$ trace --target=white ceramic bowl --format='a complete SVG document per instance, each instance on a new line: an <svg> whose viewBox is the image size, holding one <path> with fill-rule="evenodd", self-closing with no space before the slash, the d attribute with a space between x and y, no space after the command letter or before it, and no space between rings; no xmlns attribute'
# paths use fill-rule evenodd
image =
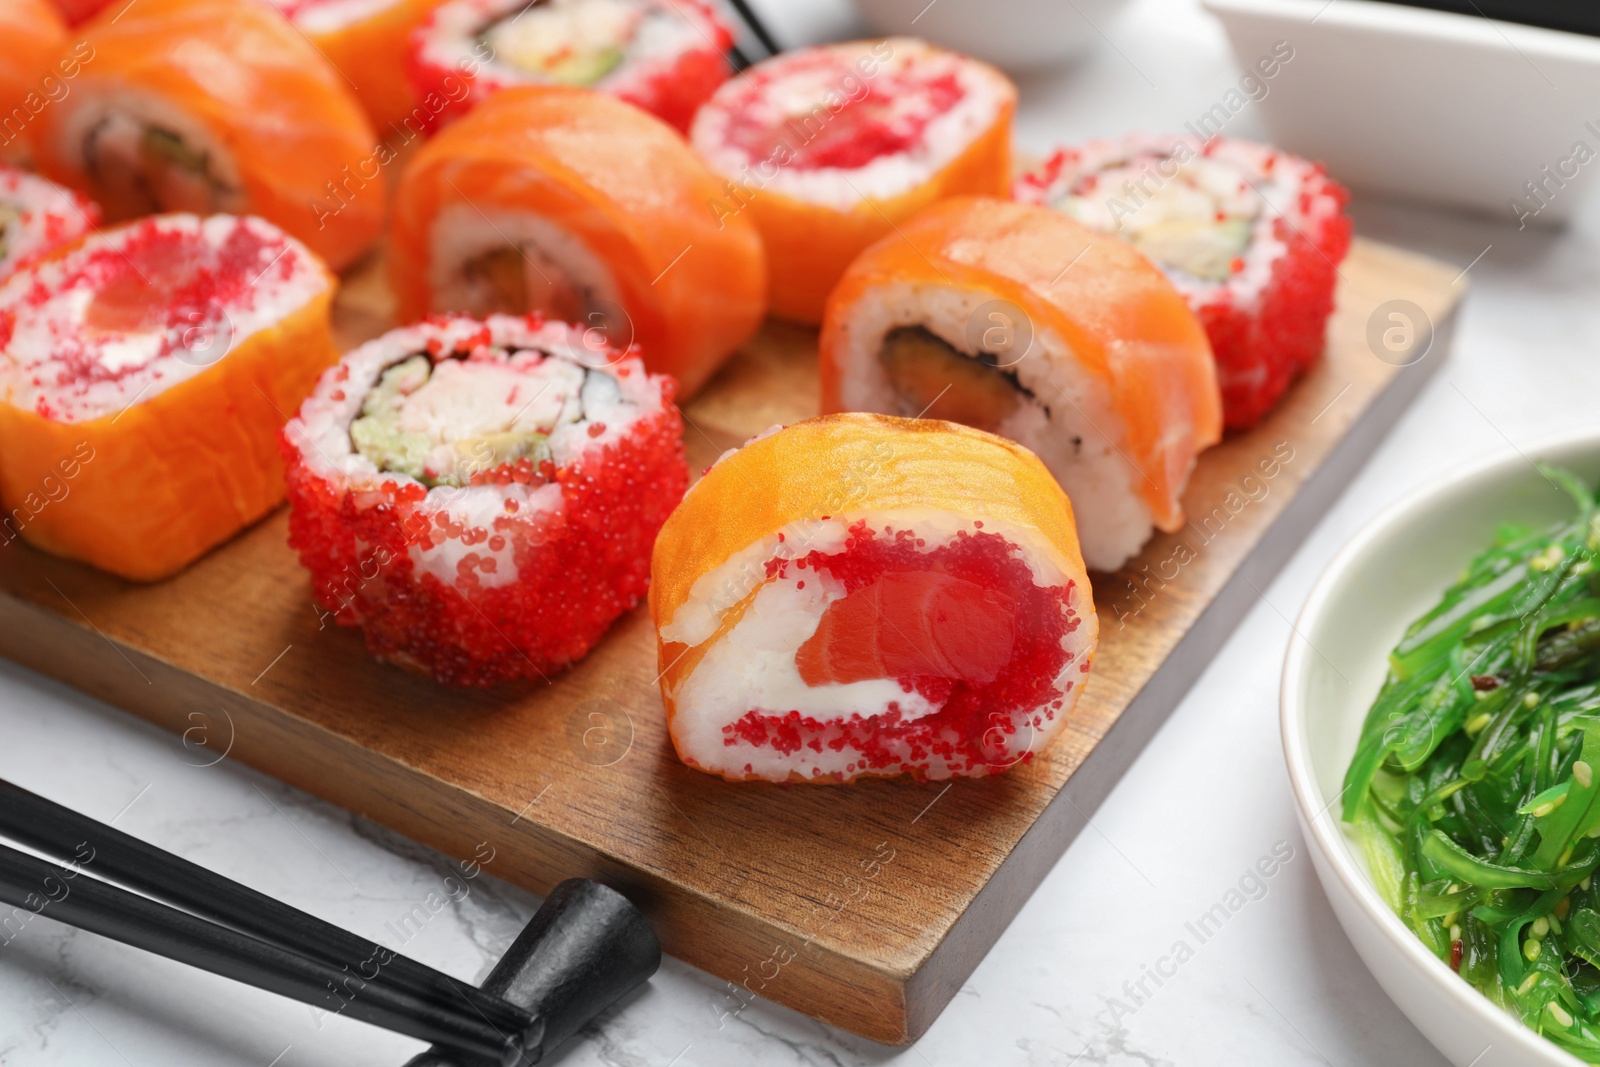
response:
<svg viewBox="0 0 1600 1067"><path fill-rule="evenodd" d="M938 0L858 0L858 6L875 33L917 36L1008 69L1024 70L1074 59L1097 41L1111 18L1126 0Z"/></svg>
<svg viewBox="0 0 1600 1067"><path fill-rule="evenodd" d="M1581 165L1573 160L1577 141L1600 153L1600 38L1370 0L1204 0L1204 6L1222 20L1239 63L1248 70L1282 40L1295 50L1257 106L1273 141L1289 151L1325 162L1334 176L1356 188L1467 207L1520 225L1562 222L1596 184L1600 158ZM1527 182L1544 182L1543 200L1528 194Z"/></svg>
<svg viewBox="0 0 1600 1067"><path fill-rule="evenodd" d="M1336 555L1309 595L1289 645L1281 689L1281 725L1284 750L1301 826L1318 875L1342 927L1381 986L1419 1029L1457 1067L1574 1067L1580 1063L1493 1005L1431 954L1384 902L1372 882L1355 841L1347 836L1338 816L1342 784L1366 714L1383 680L1387 656L1411 621L1433 605L1469 559L1491 543L1497 525L1510 521L1544 525L1572 515L1571 501L1536 472L1529 458L1546 460L1571 469L1593 484L1600 478L1600 431L1543 442L1525 453L1475 465L1426 488L1384 513Z"/></svg>

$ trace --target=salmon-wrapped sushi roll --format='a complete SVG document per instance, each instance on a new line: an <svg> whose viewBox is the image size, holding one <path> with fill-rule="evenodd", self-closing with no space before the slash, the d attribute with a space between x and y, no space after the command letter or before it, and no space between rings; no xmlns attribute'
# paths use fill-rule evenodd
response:
<svg viewBox="0 0 1600 1067"><path fill-rule="evenodd" d="M407 72L411 36L442 0L270 0L316 47L344 77L381 137L390 136L392 126L402 138L427 131L444 105L442 98L433 109L424 108Z"/></svg>
<svg viewBox="0 0 1600 1067"><path fill-rule="evenodd" d="M1058 479L1075 506L1084 557L1093 569L1113 571L1138 551L1155 527L1175 531L1184 521L1179 499L1199 452L1220 439L1221 419L1215 372L1204 329L1163 273L1124 241L1098 233L1046 208L984 198L963 198L936 205L857 258L830 297L820 339L823 411L859 410L949 419L1006 436L1031 448Z"/></svg>
<svg viewBox="0 0 1600 1067"><path fill-rule="evenodd" d="M761 61L722 87L696 117L691 142L726 183L717 210L727 219L748 215L759 227L767 248L772 277L769 301L774 314L805 323L819 322L828 293L857 253L933 202L956 194L1007 196L1011 180L1011 121L1016 101L1016 88L998 71L977 61L906 37L801 48Z"/></svg>
<svg viewBox="0 0 1600 1067"><path fill-rule="evenodd" d="M1098 230L1125 238L1164 270L1203 321L1214 350L1227 427L1245 430L1265 416L1296 377L1320 358L1340 264L1349 248L1352 224L1344 209L1350 195L1319 166L1268 146L1228 138L1136 137L1092 142L1062 150L1016 183L1017 199L1051 206Z"/></svg>
<svg viewBox="0 0 1600 1067"><path fill-rule="evenodd" d="M98 206L70 190L27 172L0 164L0 281L58 249L77 240L99 223Z"/></svg>
<svg viewBox="0 0 1600 1067"><path fill-rule="evenodd" d="M454 316L394 330L350 352L324 377L282 434L289 469L290 543L311 573L316 599L337 623L362 628L368 648L378 657L449 684L474 686L547 675L582 657L646 591L651 543L688 483L672 380L647 373L635 353L609 350L587 329L528 317L492 316L485 322Z"/></svg>
<svg viewBox="0 0 1600 1067"><path fill-rule="evenodd" d="M651 113L684 132L697 110L731 72L726 56L733 43L731 31L704 0L450 0L411 36L410 72L419 97L433 96L443 103L435 115L436 125L455 118L494 93L514 86L551 85L588 88L611 94Z"/></svg>
<svg viewBox="0 0 1600 1067"><path fill-rule="evenodd" d="M42 111L30 129L37 166L47 176L95 198L111 222L162 211L259 215L285 230L338 270L350 264L375 241L382 223L386 194L372 128L343 79L294 26L258 0L138 0L117 18L95 20L84 29L95 58L83 64L69 94Z"/></svg>
<svg viewBox="0 0 1600 1067"><path fill-rule="evenodd" d="M677 377L682 396L692 395L758 326L765 312L765 260L759 236L747 219L720 224L709 203L719 194L716 180L677 134L655 118L612 97L580 89L522 88L498 93L425 145L408 165L397 188L389 261L402 319L414 319L428 312L542 314L599 330L620 348L637 341L649 370Z"/></svg>
<svg viewBox="0 0 1600 1067"><path fill-rule="evenodd" d="M5 45L0 51L0 157L21 158L25 148L24 132L36 115L50 105L52 96L60 96L67 88L55 66L67 37L67 25L61 13L47 0L0 0L0 39ZM72 57L71 72L76 73L80 57Z"/></svg>
<svg viewBox="0 0 1600 1067"><path fill-rule="evenodd" d="M1098 626L1068 501L1037 457L1007 440L955 424L862 414L819 417L758 437L720 459L693 488L661 532L653 557L650 605L659 640L660 682L672 740L685 764L735 780L835 782L905 773L933 779L991 774L1032 758L1060 732L1088 677Z"/></svg>
<svg viewBox="0 0 1600 1067"><path fill-rule="evenodd" d="M0 285L0 492L6 540L20 536L40 548L140 581L170 575L267 512L282 499L285 484L276 445L279 428L336 355L328 320L335 279L305 246L259 218L180 215L154 216L96 234Z"/></svg>

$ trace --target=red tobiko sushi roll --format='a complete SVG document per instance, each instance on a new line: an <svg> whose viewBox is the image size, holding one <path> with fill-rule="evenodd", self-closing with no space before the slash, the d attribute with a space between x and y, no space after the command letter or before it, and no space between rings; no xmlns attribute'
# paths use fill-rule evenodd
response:
<svg viewBox="0 0 1600 1067"><path fill-rule="evenodd" d="M736 781L840 783L871 776L982 777L1031 760L1061 733L1089 677L1099 628L1069 500L1040 459L1019 445L989 433L941 420L840 412L773 429L721 457L691 490L663 529L654 549L650 609L657 628L659 680L670 737L686 765Z"/></svg>
<svg viewBox="0 0 1600 1067"><path fill-rule="evenodd" d="M636 353L607 350L595 332L530 317L492 316L486 322L462 317L432 319L388 333L352 351L326 373L282 435L290 502L290 543L312 575L315 597L330 619L363 629L368 648L380 658L451 684L480 686L557 671L583 656L646 592L653 539L688 485L673 379L647 373Z"/></svg>
<svg viewBox="0 0 1600 1067"><path fill-rule="evenodd" d="M98 205L66 188L22 170L0 164L0 281L58 249L74 242L96 227L99 221Z"/></svg>
<svg viewBox="0 0 1600 1067"><path fill-rule="evenodd" d="M1124 237L1165 271L1204 324L1214 352L1227 428L1246 429L1263 419L1298 375L1315 363L1323 350L1326 324L1333 307L1338 265L1348 251L1353 223L1344 210L1350 195L1318 165L1266 145L1218 137L1202 142L1194 138L1134 136L1067 147L1016 182L1016 199L1051 206L1094 228Z"/></svg>
<svg viewBox="0 0 1600 1067"><path fill-rule="evenodd" d="M517 85L556 85L594 89L625 99L685 133L697 110L732 73L727 56L733 42L731 31L704 0L451 0L435 10L428 21L412 33L408 71L424 110L435 126L455 118L492 93Z"/></svg>

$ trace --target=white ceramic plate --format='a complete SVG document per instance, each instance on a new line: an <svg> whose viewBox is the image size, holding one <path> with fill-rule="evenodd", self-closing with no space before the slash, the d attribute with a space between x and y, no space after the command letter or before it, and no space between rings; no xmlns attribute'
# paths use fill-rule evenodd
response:
<svg viewBox="0 0 1600 1067"><path fill-rule="evenodd" d="M1204 0L1204 6L1223 21L1237 59L1248 70L1283 40L1295 50L1256 105L1275 145L1323 162L1335 177L1358 188L1465 206L1513 223L1542 224L1566 219L1596 182L1600 159L1575 160L1575 143L1584 141L1591 153L1600 148L1600 38L1370 0ZM1542 183L1546 192L1537 200L1528 191L1527 182Z"/></svg>
<svg viewBox="0 0 1600 1067"><path fill-rule="evenodd" d="M1284 751L1301 826L1317 873L1345 931L1383 989L1437 1048L1458 1067L1573 1067L1581 1063L1501 1011L1432 955L1388 907L1371 881L1359 849L1338 820L1342 784L1366 714L1384 678L1387 656L1410 622L1432 606L1471 558L1490 544L1497 526L1507 521L1543 526L1573 514L1570 500L1538 473L1530 460L1545 460L1569 468L1593 484L1600 478L1600 431L1547 441L1524 452L1472 466L1425 488L1379 517L1336 555L1309 595L1288 648L1281 691L1281 726Z"/></svg>

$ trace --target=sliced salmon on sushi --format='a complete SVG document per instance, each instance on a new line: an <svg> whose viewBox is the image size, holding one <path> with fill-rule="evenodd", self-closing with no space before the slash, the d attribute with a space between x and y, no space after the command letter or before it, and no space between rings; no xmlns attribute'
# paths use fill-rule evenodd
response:
<svg viewBox="0 0 1600 1067"><path fill-rule="evenodd" d="M0 164L0 281L81 238L99 223L98 206L70 190L28 172Z"/></svg>
<svg viewBox="0 0 1600 1067"><path fill-rule="evenodd" d="M1016 182L1018 200L1048 205L1095 229L1124 238L1160 266L1202 319L1213 347L1228 428L1248 429L1268 414L1293 381L1321 357L1341 261L1348 251L1353 223L1344 210L1350 195L1318 165L1268 146L1227 138L1197 139L1140 135L1067 147Z"/></svg>
<svg viewBox="0 0 1600 1067"><path fill-rule="evenodd" d="M428 142L407 165L396 191L389 265L402 321L433 312L539 314L593 328L621 348L637 342L648 369L676 377L683 397L692 395L758 326L765 314L766 266L760 237L747 219L721 224L710 206L720 186L675 131L640 110L609 96L582 89L518 88L496 94Z"/></svg>
<svg viewBox="0 0 1600 1067"><path fill-rule="evenodd" d="M327 374L284 431L282 447L289 469L290 543L310 572L324 620L362 629L368 648L381 659L452 685L482 686L513 679L546 677L584 656L618 617L644 597L654 537L684 492L688 477L672 380L646 372L635 353L610 350L588 329L531 317L492 316L486 321L447 316L390 332L350 352Z"/></svg>
<svg viewBox="0 0 1600 1067"><path fill-rule="evenodd" d="M35 116L51 104L53 98L66 92L63 74L76 75L83 55L69 53L67 66L58 69L55 65L67 40L67 24L62 14L47 0L0 0L0 39L5 45L0 51L0 158L20 159L26 154L25 132Z"/></svg>
<svg viewBox="0 0 1600 1067"><path fill-rule="evenodd" d="M6 541L19 536L37 547L136 580L155 580L174 573L270 510L284 497L283 469L276 448L278 430L336 355L328 320L335 279L306 247L262 219L165 214L106 230L11 277L0 289L0 497Z"/></svg>
<svg viewBox="0 0 1600 1067"><path fill-rule="evenodd" d="M1084 557L1095 570L1114 571L1139 550L1155 528L1177 530L1184 520L1180 497L1199 452L1221 438L1221 406L1209 344L1199 321L1163 273L1125 242L1090 229L1049 208L984 198L958 198L934 206L864 252L849 268L828 301L820 339L823 411L865 411L957 421L1016 440L1037 454L1073 500Z"/></svg>
<svg viewBox="0 0 1600 1067"><path fill-rule="evenodd" d="M345 79L381 137L398 140L428 131L445 104L443 97L431 107L425 107L407 72L411 36L442 0L268 0L297 27Z"/></svg>
<svg viewBox="0 0 1600 1067"><path fill-rule="evenodd" d="M434 124L449 122L496 92L516 86L539 85L589 88L618 97L653 114L681 132L686 131L696 111L731 72L727 55L733 43L732 32L707 2L691 0L449 0L412 34L409 71L419 98L441 100Z"/></svg>
<svg viewBox="0 0 1600 1067"><path fill-rule="evenodd" d="M819 322L828 293L855 255L932 202L959 194L1006 196L1011 179L1011 123L1017 90L999 71L980 62L910 38L888 38L796 49L759 62L720 88L694 120L691 143L727 183L717 202L724 217L752 217L766 242L772 275L770 302L774 314L805 323Z"/></svg>
<svg viewBox="0 0 1600 1067"><path fill-rule="evenodd" d="M653 554L650 605L658 636L660 682L671 738L685 764L729 779L829 783L903 774L933 779L994 774L1035 758L1062 730L1088 678L1097 637L1097 621L1069 502L1046 468L1027 450L1002 438L953 423L851 413L820 417L770 432L723 456L688 493L661 531Z"/></svg>
<svg viewBox="0 0 1600 1067"><path fill-rule="evenodd" d="M157 212L252 214L266 219L304 243L336 270L348 266L373 244L382 224L387 193L372 128L346 83L302 33L266 5L252 0L139 0L118 18L94 20L84 30L95 59L83 64L69 94L43 111L29 129L39 171L93 198L113 222Z"/></svg>

